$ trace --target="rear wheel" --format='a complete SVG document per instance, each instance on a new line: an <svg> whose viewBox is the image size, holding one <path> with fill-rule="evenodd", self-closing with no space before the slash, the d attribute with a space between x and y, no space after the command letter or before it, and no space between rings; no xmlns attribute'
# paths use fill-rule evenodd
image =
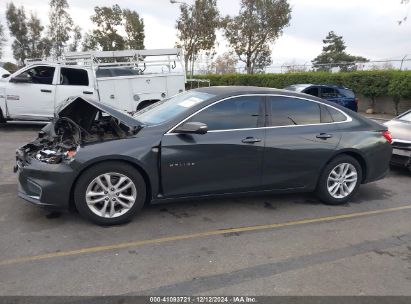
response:
<svg viewBox="0 0 411 304"><path fill-rule="evenodd" d="M332 160L324 169L319 180L316 191L317 196L326 204L335 205L346 203L357 193L362 179L362 170L361 166L355 158L347 155L341 155Z"/></svg>
<svg viewBox="0 0 411 304"><path fill-rule="evenodd" d="M143 207L146 196L146 186L143 178L139 172L130 165L120 162L107 162L96 165L84 172L80 177L76 185L74 195L75 203L78 210L82 216L95 223L101 225L114 225L126 223Z"/></svg>
<svg viewBox="0 0 411 304"><path fill-rule="evenodd" d="M0 123L5 123L6 121L4 117L1 108L0 110Z"/></svg>

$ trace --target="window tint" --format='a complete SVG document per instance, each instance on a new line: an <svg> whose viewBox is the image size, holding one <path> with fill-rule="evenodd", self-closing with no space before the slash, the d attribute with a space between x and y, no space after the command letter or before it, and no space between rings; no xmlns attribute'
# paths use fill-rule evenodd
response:
<svg viewBox="0 0 411 304"><path fill-rule="evenodd" d="M314 96L318 97L319 95L319 89L316 87L312 87L307 89L304 91L304 93Z"/></svg>
<svg viewBox="0 0 411 304"><path fill-rule="evenodd" d="M117 69L112 69L112 74L113 72L114 76L128 76L139 75L139 74L138 70L122 68L115 68Z"/></svg>
<svg viewBox="0 0 411 304"><path fill-rule="evenodd" d="M321 123L329 123L333 122L333 119L328 109L329 107L322 105L321 106Z"/></svg>
<svg viewBox="0 0 411 304"><path fill-rule="evenodd" d="M218 103L208 108L193 116L189 121L201 122L207 125L209 130L224 130L231 129L254 128L259 126L261 106L262 106L261 97L255 96L249 96L245 97L239 97L226 100Z"/></svg>
<svg viewBox="0 0 411 304"><path fill-rule="evenodd" d="M322 98L326 99L329 98L336 98L341 97L340 93L335 89L333 88L327 87L323 87L322 90Z"/></svg>
<svg viewBox="0 0 411 304"><path fill-rule="evenodd" d="M60 83L62 85L71 85L84 86L88 86L89 84L88 74L86 70L81 69L65 68L61 68L61 72Z"/></svg>
<svg viewBox="0 0 411 304"><path fill-rule="evenodd" d="M341 94L348 98L355 98L355 95L353 91L349 89L339 89L340 94Z"/></svg>
<svg viewBox="0 0 411 304"><path fill-rule="evenodd" d="M347 120L346 116L344 115L339 111L331 107L327 107L334 121L335 122L339 122Z"/></svg>
<svg viewBox="0 0 411 304"><path fill-rule="evenodd" d="M303 125L308 124L316 124L321 122L320 113L320 107L317 103L306 100L299 99L295 98L283 97L269 97L270 104L272 117L271 122L271 126Z"/></svg>
<svg viewBox="0 0 411 304"><path fill-rule="evenodd" d="M44 66L38 66L27 70L19 75L20 76L30 78L32 83L41 84L52 84L54 75L55 68L54 67Z"/></svg>
<svg viewBox="0 0 411 304"><path fill-rule="evenodd" d="M111 73L110 69L104 68L102 69L100 69L96 70L96 76L97 78L104 77L110 77L112 76Z"/></svg>

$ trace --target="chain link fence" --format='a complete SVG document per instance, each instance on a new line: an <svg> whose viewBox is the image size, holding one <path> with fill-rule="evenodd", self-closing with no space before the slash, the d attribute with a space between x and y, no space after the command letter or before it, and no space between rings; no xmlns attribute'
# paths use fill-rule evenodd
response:
<svg viewBox="0 0 411 304"><path fill-rule="evenodd" d="M324 64L319 64L313 65L310 61L303 64L293 63L286 63L278 65L270 65L261 70L255 72L258 73L273 73L277 74L286 73L307 72L314 71L328 71L336 73L342 71L356 71L379 70L411 70L411 55L406 55L398 59L376 60L371 60L367 62L344 62ZM216 70L209 65L209 61L205 62L201 60L195 64L194 75L216 74ZM247 73L245 66L238 66L234 68L236 73L243 74ZM226 74L220 71L219 74ZM234 69L230 68L231 72Z"/></svg>

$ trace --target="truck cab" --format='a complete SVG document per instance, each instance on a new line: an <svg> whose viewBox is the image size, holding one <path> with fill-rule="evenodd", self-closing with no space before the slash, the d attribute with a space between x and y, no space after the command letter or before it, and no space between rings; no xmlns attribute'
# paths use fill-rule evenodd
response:
<svg viewBox="0 0 411 304"><path fill-rule="evenodd" d="M27 66L7 77L0 79L0 122L11 120L28 120L47 121L54 117L56 108L69 97L81 96L114 106L118 109L130 112L135 112L151 104L184 91L186 78L182 68L181 49L161 49L159 50L134 50L107 52L85 52L69 53L65 55L64 60L56 61L42 61L30 60L26 62ZM177 62L180 63L181 70L176 70Z"/></svg>
<svg viewBox="0 0 411 304"><path fill-rule="evenodd" d="M91 69L80 67L68 67L55 64L34 64L24 68L4 79L0 83L0 106L2 118L12 120L37 120L44 121L53 118L58 101L62 102L69 97L78 95L96 98L97 92L93 83L93 77Z"/></svg>

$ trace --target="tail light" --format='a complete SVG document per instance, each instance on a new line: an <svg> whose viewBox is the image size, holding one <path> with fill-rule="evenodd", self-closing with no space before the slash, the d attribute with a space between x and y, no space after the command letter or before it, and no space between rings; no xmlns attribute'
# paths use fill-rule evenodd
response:
<svg viewBox="0 0 411 304"><path fill-rule="evenodd" d="M391 133L387 130L385 131L383 131L382 134L385 138L391 145L392 142L392 137Z"/></svg>

